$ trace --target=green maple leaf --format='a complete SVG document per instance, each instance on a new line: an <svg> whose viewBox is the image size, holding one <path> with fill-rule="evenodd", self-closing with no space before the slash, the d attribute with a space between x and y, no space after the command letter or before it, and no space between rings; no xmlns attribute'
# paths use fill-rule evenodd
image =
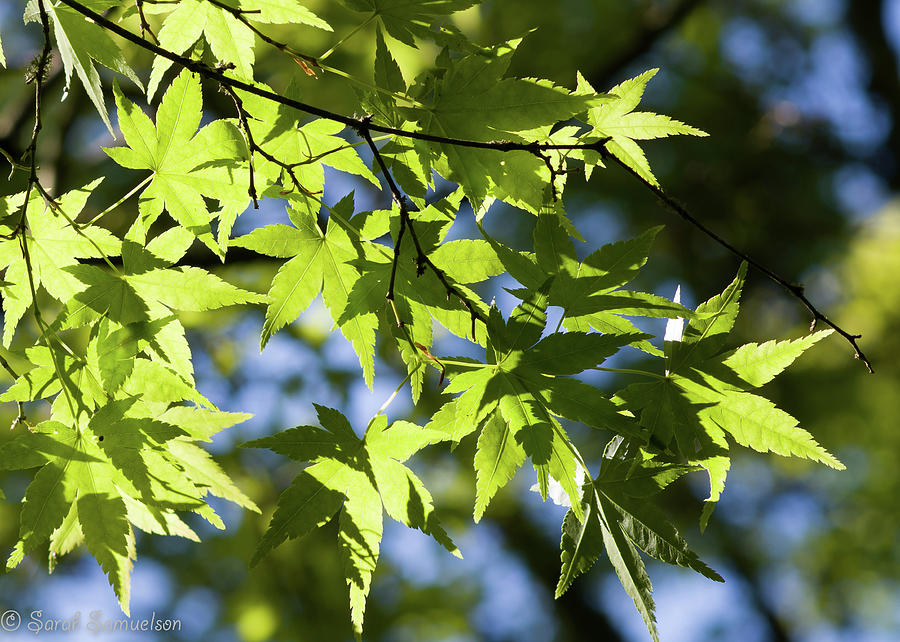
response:
<svg viewBox="0 0 900 642"><path fill-rule="evenodd" d="M108 576L125 614L129 610L131 568L135 556L132 524L149 532L197 538L176 514L177 510L200 511L206 504L203 496L212 493L255 511L257 507L224 477L223 471L209 458L191 457L191 436L175 426L141 414L142 406L133 397L107 403L76 428L52 419L24 432L0 447L0 470L39 468L25 492L20 518L20 537L6 565L12 568L49 538L52 560L84 542Z"/></svg>
<svg viewBox="0 0 900 642"><path fill-rule="evenodd" d="M90 334L84 355L64 354L54 357L43 347L28 349L28 357L36 367L22 376L4 395L12 399L24 400L56 394L65 383L70 398L75 395L78 408L88 411L125 388L144 394L142 387L136 388L136 373L151 367L157 369L155 386L163 385L159 377L177 382L164 389L181 399L203 400L194 389L190 349L176 311L202 311L237 304L267 301L265 296L240 289L199 268L170 266L190 247L193 235L177 226L156 237L144 247L127 237L122 247L124 268L105 269L92 265L77 264L66 267L62 272L78 284L53 326L58 329L91 325ZM164 402L170 401L152 392L143 397Z"/></svg>
<svg viewBox="0 0 900 642"><path fill-rule="evenodd" d="M36 346L26 349L25 355L32 367L21 375L0 397L2 401L31 401L50 398L63 391L63 395L57 397L51 408L54 418L72 422L77 414L93 412L95 408L122 394L142 394L142 405L162 410L171 402L189 400L208 406L209 402L195 391L191 368L185 369L181 354L169 355L166 351L178 350L184 340L183 329L173 315L149 322L120 325L103 317L91 327L89 340L83 355L53 352L45 346ZM188 367L190 363L189 349L184 341ZM141 357L143 351L151 360Z"/></svg>
<svg viewBox="0 0 900 642"><path fill-rule="evenodd" d="M468 42L453 25L439 24L439 20L456 12L465 10L481 2L481 0L433 0L421 3L411 3L406 0L342 0L343 4L356 11L370 13L372 18L376 18L388 34L411 47L416 47L416 38L434 40L440 44L460 44ZM435 26L441 27L436 31Z"/></svg>
<svg viewBox="0 0 900 642"><path fill-rule="evenodd" d="M233 73L243 80L253 80L255 34L226 9L204 0L181 0L170 14L166 17L158 35L160 46L181 55L194 45L202 35L215 56L221 63L230 63L234 65ZM222 0L221 4L241 10L244 18L252 23L273 24L304 24L331 32L331 26L297 0ZM158 55L154 59L148 86L148 100L152 99L166 71L173 62ZM167 5L158 5L160 10L169 11Z"/></svg>
<svg viewBox="0 0 900 642"><path fill-rule="evenodd" d="M528 456L536 472L541 496L546 499L551 477L560 484L580 518L581 494L576 480L577 456L557 418L562 417L643 440L642 430L628 418L618 413L612 403L597 389L569 376L598 365L624 345L643 337L639 334L607 335L576 333L552 333L541 339L546 321L546 307L552 280L530 293L504 324L497 308L491 308L488 327L487 363L472 363L470 368L454 366L446 393L462 393L453 403L453 411L442 411L429 426L456 440L475 430L489 417L478 440L476 456L476 522L480 518L493 495L507 482ZM456 420L458 415L467 418L461 425Z"/></svg>
<svg viewBox="0 0 900 642"><path fill-rule="evenodd" d="M510 275L528 288L536 288L550 275L554 278L549 294L549 304L562 307L564 311L563 325L568 331L588 332L593 329L599 332L615 334L640 332L626 316L641 316L655 318L691 317L693 312L666 298L644 292L622 289L636 275L646 262L653 239L662 227L653 228L637 238L605 245L579 261L571 237L579 235L565 215L560 203L539 213L534 232L534 256L517 253L490 238L492 244ZM647 339L638 339L633 346L651 354L662 355Z"/></svg>
<svg viewBox="0 0 900 642"><path fill-rule="evenodd" d="M605 144L606 149L650 184L655 186L659 185L640 146L634 141L661 138L676 135L708 136L705 132L664 115L648 112L634 111L641 99L648 81L660 70L651 69L612 88L608 93L613 99L589 110L587 123L594 127L594 134L611 139ZM586 171L589 178L593 164L602 164L598 154L589 152L583 155L587 163ZM579 73L577 93L592 94L596 92Z"/></svg>
<svg viewBox="0 0 900 642"><path fill-rule="evenodd" d="M534 135L534 130L551 127L557 123L574 117L606 99L599 95L575 94L546 80L503 78L520 39L497 47L489 54L475 53L458 60L440 78L410 89L411 93L425 106L399 109L406 119L415 122L419 130L430 134L482 141L508 140L523 141ZM500 194L512 204L536 212L546 199L546 188L550 181L550 171L543 160L528 152L503 152L451 145L438 145L434 147L441 155L432 161L438 173L462 186L474 209L479 210L489 195Z"/></svg>
<svg viewBox="0 0 900 642"><path fill-rule="evenodd" d="M121 242L105 229L94 226L79 226L75 228L71 224L84 207L88 196L102 182L102 178L60 196L56 201L56 210L47 205L36 190L32 191L26 214L27 232L25 237L31 265L31 275L35 290L42 287L57 300L66 303L80 288L78 282L66 269L79 264L79 259L115 256L120 253ZM6 283L0 288L3 296L4 323L3 346L9 346L19 321L33 303L31 285L26 264L19 243L19 236L13 233L19 217L12 215L0 222L0 233L8 235L8 239L0 241L0 269L5 268ZM22 206L25 194L17 194L2 199L8 211L14 211Z"/></svg>
<svg viewBox="0 0 900 642"><path fill-rule="evenodd" d="M406 92L407 86L402 71L390 52L381 29L377 29L376 34L376 42L374 72L374 78L376 86L390 92L402 94ZM378 115L382 117L381 122L388 124L401 124L394 121L396 112L392 107L393 102L389 100L378 100L378 98L384 98L383 94L375 93L376 103L382 110Z"/></svg>
<svg viewBox="0 0 900 642"><path fill-rule="evenodd" d="M19 376L16 380L0 397L0 401L32 401L57 397L51 408L51 415L56 419L71 422L75 415L87 415L108 398L101 384L99 375L92 371L87 361L75 355L66 354L60 355L44 346L34 346L25 350L25 356L33 367Z"/></svg>
<svg viewBox="0 0 900 642"><path fill-rule="evenodd" d="M618 393L627 408L640 417L640 422L651 434L651 442L659 447L670 449L682 457L702 465L709 472L711 491L702 521L704 525L723 488L729 464L727 436L741 445L758 451L807 458L837 469L845 468L834 456L818 444L810 434L798 426L797 420L764 398L749 392L769 381L812 345L830 334L831 330L821 331L793 341L753 343L730 350L726 350L726 341L739 310L739 299L746 271L745 263L733 282L720 294L699 305L681 340L666 342L666 376L653 383L632 384Z"/></svg>
<svg viewBox="0 0 900 642"><path fill-rule="evenodd" d="M114 395L128 380L138 363L137 358L143 351L152 359L165 365L180 376L189 384L193 383L189 348L180 342L184 340L183 327L174 315L168 314L152 321L141 321L124 325L118 324L104 316L92 326L84 361L97 381L107 395ZM185 364L180 353L182 349L187 350Z"/></svg>
<svg viewBox="0 0 900 642"><path fill-rule="evenodd" d="M256 550L250 565L258 563L264 556L287 539L301 537L331 520L338 511L339 542L350 592L351 619L357 636L361 634L366 600L381 541L383 511L395 520L431 536L453 554L461 557L458 550L437 520L431 496L419 478L402 463L417 451L442 439L441 434L404 421L395 422L389 426L383 414L372 419L362 439L358 438L344 416L333 409L315 405L321 427L300 426L269 437L245 443L243 447L267 448L298 461L310 463L281 495L271 522Z"/></svg>
<svg viewBox="0 0 900 642"><path fill-rule="evenodd" d="M267 297L241 289L202 269L194 267L168 267L166 261L158 259L154 266L147 268L147 262L156 257L151 251L145 251L133 241L126 241L124 253L124 270L108 271L92 265L75 265L66 270L81 283L81 287L68 303L65 324L71 327L85 324L104 317L121 326L144 323L147 330L160 329L169 323L158 325L162 321L174 321L171 310L204 311L237 304L267 302ZM144 338L156 336L145 332Z"/></svg>
<svg viewBox="0 0 900 642"><path fill-rule="evenodd" d="M398 108L399 104L420 104L416 99L408 95L407 83L399 66L388 48L381 27L376 32L376 42L374 68L375 91L364 92L361 97L361 105L366 112L373 115L375 122L399 129L414 129ZM380 153L396 182L420 209L424 208L424 200L429 188L434 187L431 165L431 144L420 140L395 137L380 147Z"/></svg>
<svg viewBox="0 0 900 642"><path fill-rule="evenodd" d="M556 590L557 599L565 592L577 576L589 570L599 556L605 551L626 591L633 600L654 640L658 640L651 584L638 550L660 561L692 569L710 579L722 582L721 576L700 561L665 515L647 499L695 467L656 462L642 453L627 455L620 439L615 439L607 450L598 477L585 484L585 495L581 515L570 509L563 520L561 543L561 574Z"/></svg>
<svg viewBox="0 0 900 642"><path fill-rule="evenodd" d="M152 180L141 194L139 203L141 226L146 230L165 209L174 220L197 237L214 252L223 257L230 228L237 214L244 209L249 201L247 193L247 171L240 162L246 155L246 145L239 130L229 121L217 120L197 130L202 117L202 100L200 83L198 77L185 70L175 80L166 92L157 112L155 124L114 86L119 122L127 146L103 149L116 163L130 169L152 171ZM219 245L212 237L210 225L211 216L203 197L217 199L220 204Z"/></svg>
<svg viewBox="0 0 900 642"><path fill-rule="evenodd" d="M353 197L352 193L333 207L324 234L311 211L291 209L291 219L295 226L277 225L265 226L234 240L233 244L270 256L290 259L281 266L273 280L269 292L266 319L262 332L261 347L265 346L269 338L281 328L292 322L303 313L321 291L323 300L343 335L350 341L359 357L367 384L371 387L374 374L374 348L377 320L374 314L361 314L345 320L341 316L350 299L352 291L361 274L352 263L365 249L354 235L359 234L350 221L353 210Z"/></svg>
<svg viewBox="0 0 900 642"><path fill-rule="evenodd" d="M103 95L101 80L94 62L125 75L143 91L143 85L125 59L119 47L104 28L87 19L80 13L60 3L46 2L44 6L51 24L64 69L66 82L64 97L70 92L72 75L76 74L110 133L114 135L109 119ZM24 17L26 23L41 21L37 2L31 0L27 5ZM117 4L116 0L89 0L83 3L95 11L102 12Z"/></svg>

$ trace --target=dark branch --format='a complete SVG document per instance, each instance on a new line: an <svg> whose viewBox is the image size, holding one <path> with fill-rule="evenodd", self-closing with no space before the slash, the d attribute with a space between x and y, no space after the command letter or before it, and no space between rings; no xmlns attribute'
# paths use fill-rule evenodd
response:
<svg viewBox="0 0 900 642"><path fill-rule="evenodd" d="M814 330L817 322L821 322L830 327L847 340L855 350L855 357L863 362L870 373L874 373L871 363L858 346L857 340L862 336L850 334L832 321L805 297L803 286L790 282L734 246L709 228L691 214L680 203L670 196L660 187L651 183L629 166L608 152L605 157L612 159L621 167L637 179L663 202L665 206L702 232L718 244L733 254L758 270L771 280L781 286L804 305L813 317L810 327L810 331Z"/></svg>
<svg viewBox="0 0 900 642"><path fill-rule="evenodd" d="M475 336L475 321L479 320L486 324L486 320L471 301L449 282L445 274L436 266L422 249L409 215L407 199L399 189L389 171L379 150L372 139L368 124L371 117L369 116L361 120L365 124L357 129L360 135L365 139L386 179L394 201L398 204L400 212L400 228L395 246L389 287L386 298L393 303L394 297L394 289L396 272L404 230L408 228L416 250L417 275L421 276L425 270L426 266L431 269L443 286L449 299L452 295L458 298L468 311L472 320L472 328L473 340Z"/></svg>
<svg viewBox="0 0 900 642"><path fill-rule="evenodd" d="M66 381L62 375L62 369L57 359L57 355L50 343L50 328L43 319L38 302L33 266L30 255L26 233L28 208L33 190L37 189L44 197L48 197L37 175L37 145L39 133L42 129L41 110L44 83L48 78L48 73L51 56L51 49L49 17L43 0L37 0L43 40L42 49L34 66L28 76L28 82L35 83L35 98L34 123L30 141L22 160L29 159L29 176L19 221L11 233L3 238L17 238L26 269L27 279L32 299L32 311L36 322L41 331L41 336L50 351L50 356L64 396L72 416L76 415ZM26 421L20 403L18 414L22 421ZM18 418L12 425L13 429L18 422ZM50 204L55 205L51 199Z"/></svg>
<svg viewBox="0 0 900 642"><path fill-rule="evenodd" d="M30 141L22 160L24 161L26 157L30 159L29 178L29 191L38 181L37 172L36 153L38 137L42 128L41 113L41 104L43 93L43 86L48 74L51 52L49 19L42 0L39 0L40 18L43 37L43 46L32 79L35 85L34 124ZM26 194L26 207L28 198Z"/></svg>
<svg viewBox="0 0 900 642"><path fill-rule="evenodd" d="M601 152L604 140L583 144L554 144L534 142L496 141L475 141L400 129L372 123L366 123L363 119L333 112L263 89L252 84L227 76L221 71L213 68L200 61L181 56L139 37L94 11L73 0L59 0L65 5L92 19L99 25L138 46L175 63L182 67L223 84L298 110L305 113L338 122L357 130L364 127L373 132L456 146L507 152L514 151L525 151L536 155L543 151L588 149Z"/></svg>
<svg viewBox="0 0 900 642"><path fill-rule="evenodd" d="M247 115L242 102L240 98L232 88L226 85L220 85L225 92L231 97L235 105L241 127L248 149L248 159L249 177L248 194L253 203L254 209L259 209L258 198L255 183L255 176L253 160L253 155L256 150L262 151L255 142L247 120Z"/></svg>
<svg viewBox="0 0 900 642"><path fill-rule="evenodd" d="M256 152L266 160L276 165L288 175L291 180L294 189L309 196L316 194L303 186L300 182L295 171L297 167L317 161L331 154L347 149L350 145L344 145L313 155L309 155L306 160L294 163L288 163L279 159L265 150L262 146L256 143L249 125L248 114L244 108L243 102L234 90L227 85L219 84L223 91L231 97L235 105L243 134L249 150L249 180L248 193L254 204L254 209L258 209L258 195L256 189L253 156Z"/></svg>
<svg viewBox="0 0 900 642"><path fill-rule="evenodd" d="M13 420L10 426L11 430L21 423L22 424L27 426L28 424L21 401L16 401L17 409L17 415ZM4 357L0 354L0 366L10 374L14 381L18 379L18 375L13 369Z"/></svg>
<svg viewBox="0 0 900 642"><path fill-rule="evenodd" d="M135 0L135 6L139 16L141 33L141 37L144 38L145 34L149 34L152 39L157 45L160 44L159 40L152 30L145 16L143 8L143 0Z"/></svg>

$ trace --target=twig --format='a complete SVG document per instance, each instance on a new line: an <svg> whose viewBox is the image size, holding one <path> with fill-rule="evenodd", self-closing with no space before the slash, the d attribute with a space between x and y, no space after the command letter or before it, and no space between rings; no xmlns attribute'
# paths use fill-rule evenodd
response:
<svg viewBox="0 0 900 642"><path fill-rule="evenodd" d="M35 86L34 124L30 141L21 161L28 157L30 161L28 184L28 190L25 201L26 208L31 189L38 181L37 173L36 154L38 136L42 128L41 113L41 104L43 93L43 84L46 77L50 61L51 52L49 18L42 0L38 0L43 38L43 45L32 80ZM25 207L23 207L22 221L20 221L20 227L24 225L24 217Z"/></svg>
<svg viewBox="0 0 900 642"><path fill-rule="evenodd" d="M366 141L370 148L387 182L394 201L398 204L400 212L400 228L394 250L391 277L386 298L393 302L394 296L395 275L400 253L400 244L403 236L404 230L408 228L416 250L417 275L421 276L425 271L426 266L431 269L443 286L447 294L448 300L452 295L458 298L468 311L472 320L472 334L475 338L475 321L479 320L486 324L486 320L471 301L449 282L445 274L436 266L422 249L409 214L407 200L396 184L371 136L367 125L371 116L362 119L363 125L357 130Z"/></svg>
<svg viewBox="0 0 900 642"><path fill-rule="evenodd" d="M406 229L406 217L404 214L406 206L404 199L401 209L401 223L394 249L392 263L391 272L388 289L385 296L387 300L391 302L398 327L402 327L403 323L400 319L394 304L395 296L394 297L396 275L401 249L403 237Z"/></svg>
<svg viewBox="0 0 900 642"><path fill-rule="evenodd" d="M153 41L158 45L160 42L152 30L144 13L143 6L143 0L135 0L135 6L139 16L140 22L141 36L145 38L145 33L150 35Z"/></svg>
<svg viewBox="0 0 900 642"><path fill-rule="evenodd" d="M665 206L727 250L761 272L768 278L782 287L804 305L813 317L810 326L811 333L819 321L826 324L849 342L855 351L854 357L863 362L869 373L874 373L873 367L856 342L863 335L851 334L832 321L805 297L803 286L790 282L731 244L696 218L683 206L660 187L651 183L629 166L608 151L604 157L613 159L619 166L638 180L658 197Z"/></svg>
<svg viewBox="0 0 900 642"><path fill-rule="evenodd" d="M310 153L306 160L294 163L287 163L279 159L265 150L262 146L255 142L249 124L248 115L242 101L235 91L227 85L220 83L222 90L231 97L234 103L249 152L249 182L248 193L254 204L254 209L258 209L258 197L255 186L253 154L257 153L265 159L281 168L290 178L295 188L299 191L311 196L314 193L301 184L294 171L297 167L314 162L331 154L347 149L351 145L343 145L316 155Z"/></svg>
<svg viewBox="0 0 900 642"><path fill-rule="evenodd" d="M0 148L0 155L11 165L10 172L7 179L11 181L14 174L16 170L28 170L28 167L17 162L11 154L1 147Z"/></svg>
<svg viewBox="0 0 900 642"><path fill-rule="evenodd" d="M248 190L248 194L252 201L255 209L259 209L258 198L255 185L253 157L254 151L258 149L250 129L243 103L235 91L230 87L226 85L220 85L225 92L231 97L235 105L242 131L243 131L248 148L249 183Z"/></svg>
<svg viewBox="0 0 900 642"><path fill-rule="evenodd" d="M25 414L22 402L16 399L17 413L10 426L10 430L15 429L20 424L25 425L26 427L30 425ZM10 374L15 382L18 378L18 376L4 357L0 354L0 366Z"/></svg>
<svg viewBox="0 0 900 642"><path fill-rule="evenodd" d="M0 354L0 366L10 374L14 380L18 379L19 375L14 371L6 359Z"/></svg>
<svg viewBox="0 0 900 642"><path fill-rule="evenodd" d="M17 408L17 415L13 420L10 427L11 430L15 428L18 424L28 425L27 419L24 412L22 402L17 400L16 402ZM0 364L12 377L14 381L18 379L18 376L4 357L0 354Z"/></svg>

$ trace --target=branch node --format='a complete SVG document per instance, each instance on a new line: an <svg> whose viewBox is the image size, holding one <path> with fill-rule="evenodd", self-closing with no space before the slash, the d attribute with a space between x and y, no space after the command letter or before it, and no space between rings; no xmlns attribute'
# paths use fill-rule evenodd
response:
<svg viewBox="0 0 900 642"><path fill-rule="evenodd" d="M139 15L140 23L141 37L146 39L146 35L149 34L152 40L158 45L160 44L159 40L152 30L144 13L143 0L135 0L135 6Z"/></svg>

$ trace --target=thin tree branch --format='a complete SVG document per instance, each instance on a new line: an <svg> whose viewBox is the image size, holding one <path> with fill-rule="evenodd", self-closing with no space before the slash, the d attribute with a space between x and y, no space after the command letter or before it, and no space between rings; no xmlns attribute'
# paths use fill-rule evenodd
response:
<svg viewBox="0 0 900 642"><path fill-rule="evenodd" d="M160 42L155 34L152 30L144 13L143 6L143 0L135 0L135 6L139 16L140 21L141 37L144 38L145 34L149 34L153 41L158 45Z"/></svg>
<svg viewBox="0 0 900 642"><path fill-rule="evenodd" d="M790 282L736 248L704 225L662 189L646 180L631 168L611 154L606 147L607 137L585 143L559 144L507 141L477 141L404 130L372 123L371 117L359 118L337 113L295 100L227 76L222 71L212 68L200 61L190 59L162 48L139 37L74 0L59 1L95 21L99 25L136 45L174 62L185 68L233 89L238 89L309 114L341 123L356 130L365 137L384 173L394 198L401 206L401 230L408 225L417 250L420 271L425 264L432 268L449 293L461 298L472 315L474 332L475 320L481 318L476 309L449 284L444 276L422 252L403 203L405 199L395 184L371 138L371 132L375 132L448 145L505 152L524 151L543 159L548 150L591 150L613 159L651 191L669 208L737 257L746 261L803 303L813 317L812 328L818 321L826 324L847 340L855 350L855 357L863 362L871 374L873 367L858 346L857 340L861 335L850 334L828 318L807 299L802 286Z"/></svg>
<svg viewBox="0 0 900 642"><path fill-rule="evenodd" d="M99 25L134 44L193 72L220 83L298 110L308 114L341 123L350 128L359 129L364 126L370 131L413 139L464 147L508 152L513 151L525 151L535 155L548 150L592 150L602 154L605 138L589 143L559 144L532 142L518 142L505 140L493 141L475 141L400 129L368 122L361 118L340 114L293 99L228 76L222 71L213 68L200 61L177 54L139 37L94 11L73 0L59 0L65 5L90 18Z"/></svg>
<svg viewBox="0 0 900 642"><path fill-rule="evenodd" d="M14 380L18 379L19 375L14 371L6 359L0 354L0 366L9 373Z"/></svg>
<svg viewBox="0 0 900 642"><path fill-rule="evenodd" d="M43 38L43 46L35 67L31 79L35 86L34 121L31 138L21 160L23 163L27 157L30 161L29 170L28 187L19 227L24 228L25 212L32 188L38 183L36 155L38 137L42 128L41 113L41 105L43 94L43 84L47 77L50 62L51 52L49 18L42 0L38 0Z"/></svg>
<svg viewBox="0 0 900 642"><path fill-rule="evenodd" d="M16 401L17 413L10 426L10 430L14 429L20 424L27 426L29 425L24 410L22 402L18 400ZM19 376L13 369L5 358L0 354L0 366L12 376L14 382Z"/></svg>
<svg viewBox="0 0 900 642"><path fill-rule="evenodd" d="M286 163L268 152L256 142L250 129L248 115L239 96L232 88L224 84L220 84L223 91L231 97L234 103L249 152L249 182L248 193L254 204L254 209L258 209L258 196L256 191L253 158L253 154L257 153L265 159L281 168L289 177L295 189L310 196L314 193L302 185L295 173L297 167L314 162L329 155L350 147L350 145L345 145L314 155L310 154L306 160L294 163Z"/></svg>
<svg viewBox="0 0 900 642"><path fill-rule="evenodd" d="M422 249L409 215L407 199L398 188L384 161L378 148L372 139L371 134L367 126L371 116L362 119L365 125L357 129L361 136L365 139L386 179L394 201L398 204L400 212L400 228L397 241L395 245L390 282L386 298L393 303L394 295L395 278L404 231L407 227L416 250L417 275L421 276L425 271L426 266L431 269L443 286L447 294L448 299L452 296L457 297L467 309L472 320L472 334L474 340L475 334L475 321L479 320L486 324L486 320L473 303L455 287L450 284L445 274L436 266Z"/></svg>
<svg viewBox="0 0 900 642"><path fill-rule="evenodd" d="M822 322L834 330L848 341L855 350L854 357L862 361L870 373L874 373L871 363L858 346L857 340L861 335L849 333L832 321L805 297L803 286L790 282L731 244L696 218L683 206L660 187L651 183L633 169L612 154L608 153L604 156L612 159L627 172L633 176L658 197L665 206L737 257L743 260L761 272L771 280L781 286L804 305L812 316L810 331L814 330L818 322Z"/></svg>
<svg viewBox="0 0 900 642"><path fill-rule="evenodd" d="M235 105L237 111L238 117L248 148L248 157L249 179L248 194L253 203L254 209L259 209L258 197L255 185L253 157L254 153L258 148L255 142L247 120L247 115L240 98L234 90L226 85L221 85L222 89L231 97Z"/></svg>
<svg viewBox="0 0 900 642"><path fill-rule="evenodd" d="M28 171L28 167L17 162L13 156L8 152L0 146L0 155L11 165L10 172L7 179L11 181L14 174L16 170L21 170Z"/></svg>

